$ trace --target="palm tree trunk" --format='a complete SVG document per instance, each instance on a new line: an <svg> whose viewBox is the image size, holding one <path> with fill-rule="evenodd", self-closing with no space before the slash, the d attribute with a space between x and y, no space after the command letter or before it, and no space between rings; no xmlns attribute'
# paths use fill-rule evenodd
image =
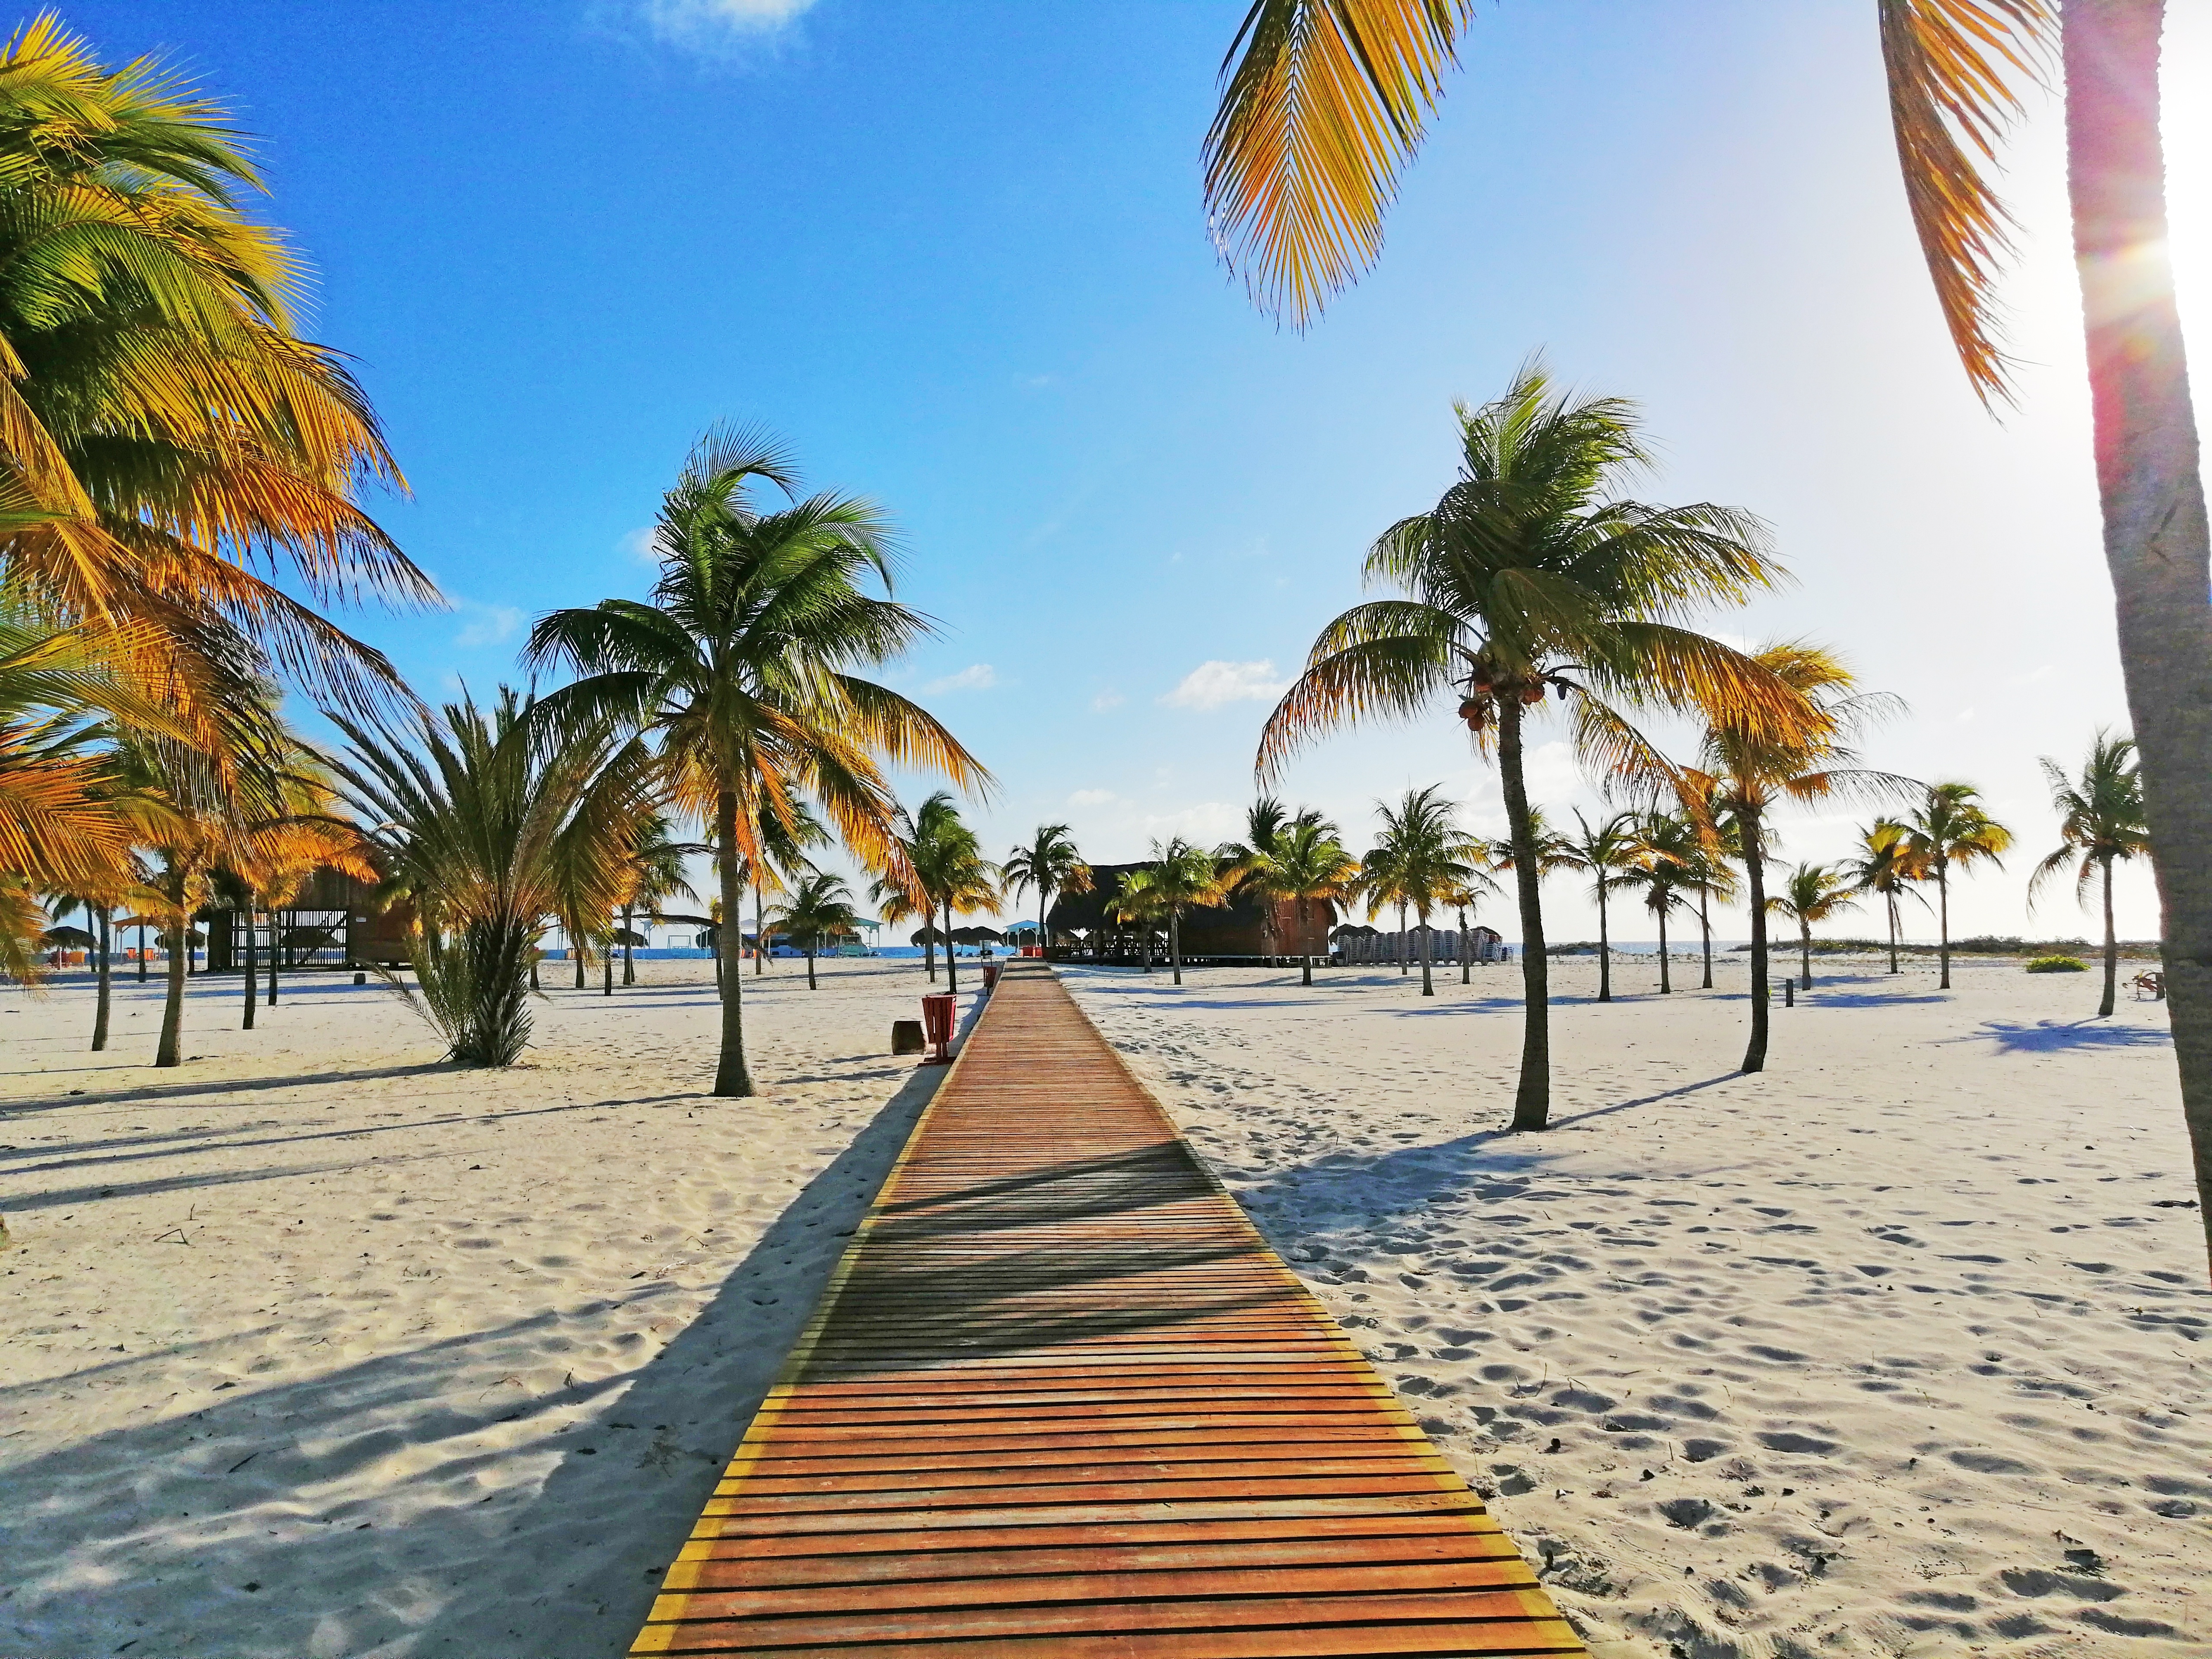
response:
<svg viewBox="0 0 2212 1659"><path fill-rule="evenodd" d="M957 995L957 948L951 938L951 914L949 898L943 906L944 930L945 937L945 961L947 988L950 993Z"/></svg>
<svg viewBox="0 0 2212 1659"><path fill-rule="evenodd" d="M1460 962L1462 970L1462 985L1471 984L1471 942L1464 910L1459 912L1459 946Z"/></svg>
<svg viewBox="0 0 2212 1659"><path fill-rule="evenodd" d="M1399 924L1395 949L1402 977L1407 975L1411 970L1406 937L1407 907L1402 902L1396 907Z"/></svg>
<svg viewBox="0 0 2212 1659"><path fill-rule="evenodd" d="M806 955L807 965L808 988L811 992L817 988L816 972L816 958L819 943L819 935L810 936L810 941Z"/></svg>
<svg viewBox="0 0 2212 1659"><path fill-rule="evenodd" d="M1702 942L1703 964L1703 978L1701 988L1712 988L1712 952L1708 905L1708 895L1706 890L1701 887L1698 893L1699 917Z"/></svg>
<svg viewBox="0 0 2212 1659"><path fill-rule="evenodd" d="M581 991L586 988L586 969L582 942L580 937L571 933L569 943L569 948L574 968L574 989Z"/></svg>
<svg viewBox="0 0 2212 1659"><path fill-rule="evenodd" d="M147 981L149 975L147 955L148 929L142 924L138 929L139 936L137 966L137 981L142 983Z"/></svg>
<svg viewBox="0 0 2212 1659"><path fill-rule="evenodd" d="M1431 966L1432 957L1431 935L1425 916L1421 920L1422 935L1420 949L1420 959L1423 970L1422 995L1434 996Z"/></svg>
<svg viewBox="0 0 2212 1659"><path fill-rule="evenodd" d="M1663 902L1656 908L1659 931L1660 994L1671 994L1671 981L1668 945L1667 904ZM1671 898L1671 895L1661 890L1662 901Z"/></svg>
<svg viewBox="0 0 2212 1659"><path fill-rule="evenodd" d="M626 988L635 984L634 961L634 948L629 936L633 930L634 908L626 904L623 910L623 923L625 937L623 943L623 983Z"/></svg>
<svg viewBox="0 0 2212 1659"><path fill-rule="evenodd" d="M99 931L95 1018L91 1044L93 1052L104 1051L108 1042L112 1000L112 911L104 906L98 910Z"/></svg>
<svg viewBox="0 0 2212 1659"><path fill-rule="evenodd" d="M1746 805L1739 807L1748 891L1751 932L1751 1034L1741 1070L1747 1073L1763 1071L1768 1045L1770 1015L1765 896L1764 884L1764 845L1760 809Z"/></svg>
<svg viewBox="0 0 2212 1659"><path fill-rule="evenodd" d="M930 982L933 985L936 978L936 963L934 941L925 937L924 944L926 968ZM934 932L934 906L925 913L925 932Z"/></svg>
<svg viewBox="0 0 2212 1659"><path fill-rule="evenodd" d="M1601 870L1597 894L1600 915L1601 975L1598 1000L1604 1003L1612 1000L1609 971L1609 941L1607 905L1607 887Z"/></svg>
<svg viewBox="0 0 2212 1659"><path fill-rule="evenodd" d="M272 942L267 972L267 987L264 1006L277 1006L279 991L279 973L283 955L283 929L280 924L279 913L272 908L271 918Z"/></svg>
<svg viewBox="0 0 2212 1659"><path fill-rule="evenodd" d="M243 914L245 918L243 963L245 989L241 1030L254 1030L258 984L256 949L256 919L257 908L254 896L249 894L247 905Z"/></svg>
<svg viewBox="0 0 2212 1659"><path fill-rule="evenodd" d="M2100 1017L2109 1017L2114 1011L2116 998L2118 954L2112 900L2112 860L2109 856L2102 859L2102 903L2104 923L2104 989L2099 1012Z"/></svg>
<svg viewBox="0 0 2212 1659"><path fill-rule="evenodd" d="M1894 975L1898 971L1898 946L1899 927L1899 909L1894 892L1885 895L1888 928L1888 973Z"/></svg>
<svg viewBox="0 0 2212 1659"><path fill-rule="evenodd" d="M756 884L754 888L756 899L756 930L753 957L757 976L764 973L769 951L769 942L764 922L764 884Z"/></svg>
<svg viewBox="0 0 2212 1659"><path fill-rule="evenodd" d="M2212 547L2199 469L2199 450L2170 264L2159 116L2158 58L2164 8L2160 0L2063 0L2062 15L2071 207L2084 311L2106 556L2117 592L2118 633L2164 920L2164 960L2170 1018L2208 1247L2212 1247Z"/></svg>
<svg viewBox="0 0 2212 1659"><path fill-rule="evenodd" d="M613 954L610 940L610 948L603 952L603 996L611 998L614 981L613 965Z"/></svg>
<svg viewBox="0 0 2212 1659"><path fill-rule="evenodd" d="M1939 954L1940 975L1939 989L1951 989L1948 924L1948 861L1939 858L1936 867L1939 890Z"/></svg>
<svg viewBox="0 0 2212 1659"><path fill-rule="evenodd" d="M1511 1127L1516 1131L1538 1131L1548 1127L1548 961L1542 927L1540 877L1523 771L1522 707L1510 695L1498 700L1499 773L1508 816L1523 939L1522 964L1524 989L1524 1026L1522 1057Z"/></svg>
<svg viewBox="0 0 2212 1659"><path fill-rule="evenodd" d="M168 959L167 991L162 1023L155 1064L158 1067L173 1067L180 1064L180 1035L187 963L185 952L188 939L189 922L173 932Z"/></svg>
<svg viewBox="0 0 2212 1659"><path fill-rule="evenodd" d="M756 1093L744 1056L742 1017L742 890L739 878L738 836L738 799L734 791L723 790L717 796L717 862L724 921L717 929L718 957L723 967L720 1052L713 1092L716 1097L744 1097Z"/></svg>
<svg viewBox="0 0 2212 1659"><path fill-rule="evenodd" d="M1806 988L1809 991L1812 982L1812 976L1810 971L1810 935L1809 922L1801 918L1801 967Z"/></svg>
<svg viewBox="0 0 2212 1659"><path fill-rule="evenodd" d="M1180 909L1170 909L1169 939L1171 960L1173 983L1179 986L1182 983L1179 933Z"/></svg>

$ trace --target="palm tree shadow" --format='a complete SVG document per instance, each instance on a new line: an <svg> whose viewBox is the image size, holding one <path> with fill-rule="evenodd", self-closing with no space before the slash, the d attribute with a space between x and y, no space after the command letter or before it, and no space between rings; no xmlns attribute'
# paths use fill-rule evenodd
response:
<svg viewBox="0 0 2212 1659"><path fill-rule="evenodd" d="M2005 1021L1986 1021L1978 1031L1945 1040L1951 1042L1995 1042L2000 1053L2045 1053L2078 1049L2138 1048L2172 1045L2171 1032L2145 1026L2087 1020L2069 1023L2046 1019L2030 1024Z"/></svg>
<svg viewBox="0 0 2212 1659"><path fill-rule="evenodd" d="M657 1301L672 1288L649 1279L576 1310L551 1310L289 1382L208 1396L206 1412L107 1432L12 1467L9 1490L38 1500L40 1520L11 1543L12 1619L42 1651L109 1651L122 1639L159 1653L208 1640L241 1654L329 1652L334 1627L349 1652L404 1642L411 1651L519 1652L518 1611L546 1629L548 1592L557 1600L558 1646L532 1641L529 1651L572 1659L612 1659L627 1650L672 1559L944 1072L918 1066L844 1151L799 1191L693 1319L642 1365L536 1397L470 1392L488 1364L521 1373L567 1363L611 1310ZM392 1452L396 1434L411 1443L412 1485L431 1497L461 1487L491 1492L483 1502L429 1501L394 1523L359 1500L319 1505L306 1493L359 1486ZM243 1588L234 1630L190 1629L155 1580ZM412 1587L444 1601L424 1619L404 1618L388 1597L333 1608L311 1588L336 1583ZM550 1412L572 1420L567 1432L501 1449L478 1439L495 1424ZM261 1501L304 1516L278 1533L220 1525L225 1510ZM181 1349L151 1352L97 1368L174 1364ZM147 1520L184 1514L214 1518L204 1532ZM223 1443L207 1419L249 1437Z"/></svg>
<svg viewBox="0 0 2212 1659"><path fill-rule="evenodd" d="M1244 1188L1238 1194L1270 1243L1281 1246L1326 1237L1333 1229L1308 1229L1279 1207L1295 1200L1313 1200L1316 1189L1340 1188L1357 1199L1316 1206L1325 1213L1356 1207L1363 1231L1395 1218L1419 1216L1436 1206L1469 1197L1484 1200L1513 1200L1540 1195L1534 1184L1564 1148L1550 1140L1558 1131L1635 1109L1656 1106L1733 1080L1741 1074L1732 1071L1680 1086L1554 1119L1544 1133L1517 1133L1507 1129L1480 1131L1443 1143L1405 1146L1378 1154L1340 1152L1273 1172L1258 1186Z"/></svg>

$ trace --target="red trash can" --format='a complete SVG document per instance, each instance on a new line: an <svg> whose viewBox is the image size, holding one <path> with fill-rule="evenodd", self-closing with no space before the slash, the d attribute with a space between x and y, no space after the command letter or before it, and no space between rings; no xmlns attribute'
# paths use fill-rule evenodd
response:
<svg viewBox="0 0 2212 1659"><path fill-rule="evenodd" d="M949 1046L951 1042L956 1021L957 998L950 992L925 994L921 999L925 1038L935 1051L924 1056L923 1064L947 1064L952 1059Z"/></svg>
<svg viewBox="0 0 2212 1659"><path fill-rule="evenodd" d="M991 960L981 964L983 990L988 994L994 988L999 978L1002 963L996 960Z"/></svg>

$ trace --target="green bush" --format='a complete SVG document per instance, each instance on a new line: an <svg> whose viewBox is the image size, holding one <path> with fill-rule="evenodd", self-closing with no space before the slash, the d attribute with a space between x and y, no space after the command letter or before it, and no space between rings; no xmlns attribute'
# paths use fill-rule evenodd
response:
<svg viewBox="0 0 2212 1659"><path fill-rule="evenodd" d="M2087 971L2087 964L2077 957L2062 955L2053 955L2036 958L2026 963L2026 971L2031 973L2078 972Z"/></svg>

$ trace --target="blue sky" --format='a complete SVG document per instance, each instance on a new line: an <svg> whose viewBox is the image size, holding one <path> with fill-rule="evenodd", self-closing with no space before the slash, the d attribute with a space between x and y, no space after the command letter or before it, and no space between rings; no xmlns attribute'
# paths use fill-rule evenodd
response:
<svg viewBox="0 0 2212 1659"><path fill-rule="evenodd" d="M893 675L950 721L1003 781L981 818L994 848L1045 819L1071 820L1092 858L1133 859L1154 835L1233 831L1268 702L1326 619L1353 600L1365 543L1449 483L1454 398L1483 398L1534 349L1577 384L1641 398L1667 465L1638 494L1746 506L1769 520L1798 586L1712 625L1743 640L1817 635L1913 708L1869 746L1877 765L1978 781L2037 855L2056 842L2034 757L2075 757L2099 723L2124 724L2094 509L2055 123L2043 101L2011 154L2024 259L2009 286L2022 404L2002 425L1981 412L1948 352L1897 185L1868 0L1521 0L1481 15L1431 144L1410 177L1381 267L1303 337L1258 315L1212 255L1198 200L1198 148L1242 3L915 6L842 0L569 0L456 5L101 3L67 9L108 58L161 50L234 104L267 163L269 204L320 273L313 333L356 356L415 489L378 513L455 602L450 615L349 617L425 690L511 678L520 629L538 611L645 589L635 541L696 434L718 419L765 422L801 456L811 483L874 495L898 517L911 554L900 594L943 621L944 635ZM1293 768L1284 792L1327 807L1364 846L1375 796L1444 781L1482 829L1503 828L1494 779L1443 711L1419 726L1334 739ZM2025 917L2023 856L1954 899L1958 932L2071 931L2082 925L2063 896ZM2212 125L2169 124L2183 253L2199 246ZM1535 791L1557 815L1593 799L1557 743L1534 756ZM2167 98L2205 82L2212 27L2178 16ZM1787 823L1787 856L1835 855L1850 829L1843 817ZM2148 878L2127 884L2123 927L2155 927ZM1583 932L1587 906L1559 884L1555 937Z"/></svg>

